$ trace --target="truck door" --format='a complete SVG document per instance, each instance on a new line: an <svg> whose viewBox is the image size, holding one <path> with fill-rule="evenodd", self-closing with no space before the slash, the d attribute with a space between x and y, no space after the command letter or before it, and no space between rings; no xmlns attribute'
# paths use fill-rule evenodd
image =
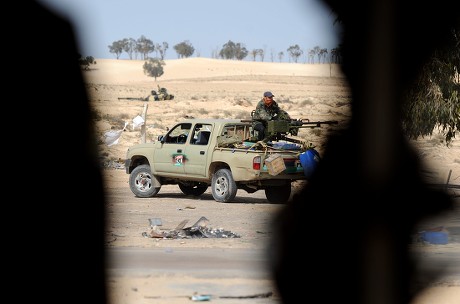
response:
<svg viewBox="0 0 460 304"><path fill-rule="evenodd" d="M187 160L184 166L186 176L187 175L197 177L202 177L206 176L207 165L208 159L208 152L211 145L210 145L213 128L212 124L196 124L193 129L191 138L190 139L190 143L187 147L186 153L187 157Z"/></svg>
<svg viewBox="0 0 460 304"><path fill-rule="evenodd" d="M185 164L188 160L186 153L186 147L189 140L192 123L182 123L173 127L163 138L160 145L156 145L154 157L155 162L154 171L162 175L174 176L175 175L183 175Z"/></svg>

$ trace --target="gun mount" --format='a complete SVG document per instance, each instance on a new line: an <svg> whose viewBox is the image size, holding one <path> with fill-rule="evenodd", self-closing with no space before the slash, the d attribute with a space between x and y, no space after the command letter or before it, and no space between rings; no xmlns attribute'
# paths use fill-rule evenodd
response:
<svg viewBox="0 0 460 304"><path fill-rule="evenodd" d="M292 138L287 135L297 136L298 132L300 128L315 128L320 127L323 125L329 125L338 124L338 121L333 120L321 121L311 121L308 119L293 119L289 120L277 120L261 121L265 127L265 136L263 142L284 140L285 141L296 143L304 143L303 140ZM256 136L251 140L257 141Z"/></svg>
<svg viewBox="0 0 460 304"><path fill-rule="evenodd" d="M307 119L294 119L290 120L275 120L267 121L267 126L265 132L265 137L264 141L283 140L298 143L302 141L291 138L287 136L289 134L296 137L300 128L313 128L320 127L323 125L327 125L338 124L338 121L332 121L334 120L326 121L310 121Z"/></svg>

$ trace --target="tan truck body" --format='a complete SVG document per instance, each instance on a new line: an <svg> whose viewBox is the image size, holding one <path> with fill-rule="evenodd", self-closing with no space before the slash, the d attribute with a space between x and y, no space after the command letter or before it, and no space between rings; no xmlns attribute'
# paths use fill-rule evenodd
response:
<svg viewBox="0 0 460 304"><path fill-rule="evenodd" d="M155 142L134 145L128 149L125 162L126 173L130 175L130 188L137 197L151 197L157 194L163 184L178 184L184 194L198 196L203 194L210 185L215 200L221 202L229 202L235 198L237 189L243 189L250 193L260 190L264 190L269 201L275 203L283 203L288 200L291 192L291 183L296 180L307 179L298 157L303 151L299 149L292 150L276 149L265 144L246 142L252 131L251 124L238 119L187 119L173 126L164 136L160 136Z"/></svg>

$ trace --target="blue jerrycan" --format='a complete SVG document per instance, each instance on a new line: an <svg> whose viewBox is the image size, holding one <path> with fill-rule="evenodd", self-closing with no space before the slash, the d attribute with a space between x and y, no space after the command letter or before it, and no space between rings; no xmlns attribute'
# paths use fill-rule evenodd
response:
<svg viewBox="0 0 460 304"><path fill-rule="evenodd" d="M320 156L318 152L313 148L309 148L308 150L300 154L299 159L304 171L305 177L310 178L311 177L318 164L320 160Z"/></svg>

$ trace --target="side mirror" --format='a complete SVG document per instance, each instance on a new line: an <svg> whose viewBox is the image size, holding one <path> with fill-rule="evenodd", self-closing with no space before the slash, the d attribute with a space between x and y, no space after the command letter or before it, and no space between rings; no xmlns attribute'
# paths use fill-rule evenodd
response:
<svg viewBox="0 0 460 304"><path fill-rule="evenodd" d="M158 141L161 141L159 142L164 143L164 135L159 135L158 137Z"/></svg>

